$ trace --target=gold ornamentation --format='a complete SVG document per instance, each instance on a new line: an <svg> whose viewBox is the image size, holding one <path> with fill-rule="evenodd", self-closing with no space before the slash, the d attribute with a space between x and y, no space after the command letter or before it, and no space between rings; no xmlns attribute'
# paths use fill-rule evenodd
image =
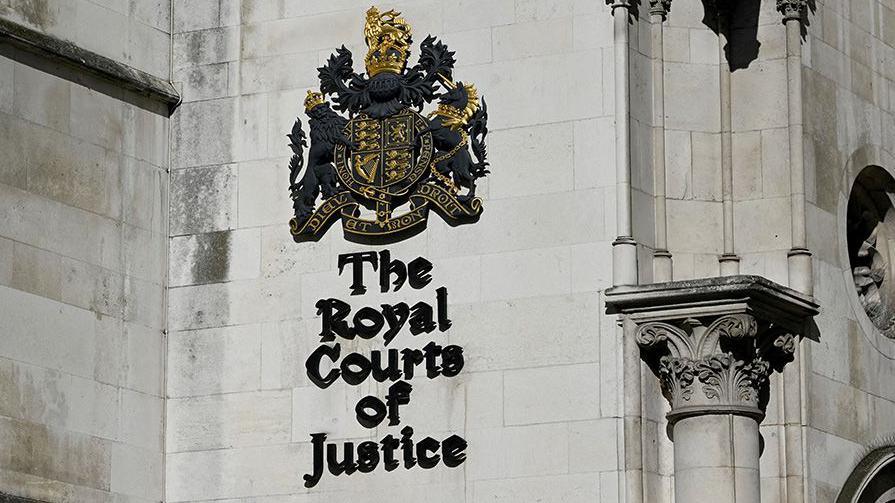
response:
<svg viewBox="0 0 895 503"><path fill-rule="evenodd" d="M440 103L435 111L429 114L430 119L440 117L444 126L448 127L455 131L461 131L468 125L469 121L479 108L479 101L476 88L473 84L466 84L464 86L468 94L467 104L462 110L450 105L444 103ZM453 84L443 78L443 82L450 88L453 89Z"/></svg>
<svg viewBox="0 0 895 503"><path fill-rule="evenodd" d="M400 13L394 10L390 10L382 13L375 7L371 7L367 12L364 33L368 50L365 60L367 74L371 77L384 72L396 74L400 74L404 71L408 59L412 33L411 27L403 18L399 17Z"/></svg>
<svg viewBox="0 0 895 503"><path fill-rule="evenodd" d="M459 189L450 177L442 174L436 168L437 163L450 158L457 154L462 148L466 148L468 141L468 135L465 131L461 130L461 141L450 151L435 157L431 163L431 172L434 177L444 183L453 194L458 194Z"/></svg>
<svg viewBox="0 0 895 503"><path fill-rule="evenodd" d="M305 111L308 112L314 108L325 103L325 100L323 94L312 90L308 90L306 98L304 102Z"/></svg>

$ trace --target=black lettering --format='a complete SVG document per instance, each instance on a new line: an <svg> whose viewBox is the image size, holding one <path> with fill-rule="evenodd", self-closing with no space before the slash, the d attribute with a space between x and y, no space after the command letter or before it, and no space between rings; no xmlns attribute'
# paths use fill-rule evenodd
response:
<svg viewBox="0 0 895 503"><path fill-rule="evenodd" d="M308 358L305 365L308 378L313 383L320 388L324 389L331 385L340 376L340 370L334 368L330 370L325 377L320 374L320 364L323 357L326 356L334 363L339 360L340 352L340 344L336 343L331 347L324 344L319 346Z"/></svg>
<svg viewBox="0 0 895 503"><path fill-rule="evenodd" d="M402 373L399 367L399 353L397 349L388 349L387 354L388 362L387 367L383 367L382 360L383 351L375 350L371 351L371 358L372 376L378 382L383 382L387 380L395 381L401 378Z"/></svg>
<svg viewBox="0 0 895 503"><path fill-rule="evenodd" d="M303 475L304 485L307 488L311 488L315 486L321 478L323 471L323 455L324 443L327 437L324 433L311 434L311 442L313 446L313 473Z"/></svg>
<svg viewBox="0 0 895 503"><path fill-rule="evenodd" d="M419 302L413 306L409 322L410 324L410 330L413 335L418 335L421 333L431 333L437 326L434 320L434 313L431 306L424 302Z"/></svg>
<svg viewBox="0 0 895 503"><path fill-rule="evenodd" d="M433 379L441 374L441 367L437 364L437 360L442 352L442 347L432 342L431 342L424 347L427 376L429 379ZM344 368L343 373L344 375Z"/></svg>
<svg viewBox="0 0 895 503"><path fill-rule="evenodd" d="M408 380L413 378L414 374L414 370L416 366L424 361L424 355L422 351L415 349L403 349L401 352L402 358L404 378Z"/></svg>
<svg viewBox="0 0 895 503"><path fill-rule="evenodd" d="M414 445L412 440L412 436L414 432L413 427L407 426L401 430L402 436L400 441L403 455L404 467L406 469L412 468L416 463L416 459L414 456Z"/></svg>
<svg viewBox="0 0 895 503"><path fill-rule="evenodd" d="M374 470L378 464L380 459L378 449L379 447L377 443L372 441L366 441L359 444L358 449L358 470L362 473L368 473Z"/></svg>
<svg viewBox="0 0 895 503"><path fill-rule="evenodd" d="M463 348L456 345L448 345L443 348L442 353L442 366L441 373L446 377L453 377L459 374L464 366Z"/></svg>
<svg viewBox="0 0 895 503"><path fill-rule="evenodd" d="M387 346L399 332L409 318L410 310L406 303L402 302L393 306L385 304L382 305L382 311L389 328L383 335L384 343Z"/></svg>
<svg viewBox="0 0 895 503"><path fill-rule="evenodd" d="M399 290L403 285L407 278L407 269L404 263L399 260L391 261L389 250L384 250L379 253L380 267L380 284L381 292L385 293L389 291L391 276L395 274L395 279L393 283L395 292Z"/></svg>
<svg viewBox="0 0 895 503"><path fill-rule="evenodd" d="M350 385L358 385L364 381L371 374L371 366L370 362L366 357L359 353L351 353L343 359L340 367L343 380Z"/></svg>
<svg viewBox="0 0 895 503"><path fill-rule="evenodd" d="M431 456L427 453L436 453L440 447L440 443L436 440L430 437L427 437L418 443L417 442L416 450L419 467L426 469L434 468L440 460L440 455L436 454Z"/></svg>
<svg viewBox="0 0 895 503"><path fill-rule="evenodd" d="M345 442L343 445L343 458L341 462L338 458L338 446L335 444L327 444L327 463L329 471L332 475L337 476L343 474L350 475L357 470L357 465L354 461L354 446L353 442Z"/></svg>
<svg viewBox="0 0 895 503"><path fill-rule="evenodd" d="M463 438L456 435L452 435L442 441L442 451L443 461L445 465L452 468L461 465L466 459L465 450L467 446L467 442Z"/></svg>
<svg viewBox="0 0 895 503"><path fill-rule="evenodd" d="M351 295L359 295L364 294L367 290L363 280L363 263L367 262L372 265L373 271L377 271L377 256L375 252L361 252L357 253L341 254L338 257L338 267L339 275L341 275L346 265L352 264L352 283L350 287Z"/></svg>
<svg viewBox="0 0 895 503"><path fill-rule="evenodd" d="M383 464L386 471L392 471L399 466L399 462L394 458L394 453L401 443L390 434L388 434L380 442L383 455Z"/></svg>
<svg viewBox="0 0 895 503"><path fill-rule="evenodd" d="M421 289L427 285L432 281L432 276L429 274L433 267L432 263L422 257L418 257L407 264L408 272L408 282L411 287L415 289Z"/></svg>
<svg viewBox="0 0 895 503"><path fill-rule="evenodd" d="M410 400L410 394L412 390L412 386L408 383L404 381L400 381L390 386L386 396L386 400L388 411L389 425L394 426L400 424L399 406L408 404Z"/></svg>
<svg viewBox="0 0 895 503"><path fill-rule="evenodd" d="M371 307L364 307L357 312L354 317L354 332L360 337L364 339L370 339L376 336L386 323L382 313Z"/></svg>
<svg viewBox="0 0 895 503"><path fill-rule="evenodd" d="M367 428L374 428L380 424L386 416L387 409L385 404L378 398L374 396L366 396L357 403L355 409L357 421L363 426ZM372 414L367 411L372 410Z"/></svg>
<svg viewBox="0 0 895 503"><path fill-rule="evenodd" d="M334 334L349 340L354 338L353 330L349 326L345 319L351 313L351 308L349 304L337 299L331 298L327 299L320 299L316 304L318 315L322 315L322 329L320 334L321 342L330 342L335 340Z"/></svg>
<svg viewBox="0 0 895 503"><path fill-rule="evenodd" d="M438 325L439 331L443 332L448 330L451 327L452 323L448 316L448 304L447 299L448 293L446 287L441 287L436 290L436 292L438 319Z"/></svg>

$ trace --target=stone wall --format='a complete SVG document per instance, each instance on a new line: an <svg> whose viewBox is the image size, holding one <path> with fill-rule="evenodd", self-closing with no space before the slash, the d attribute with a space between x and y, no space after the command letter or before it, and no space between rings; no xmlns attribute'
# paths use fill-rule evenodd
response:
<svg viewBox="0 0 895 503"><path fill-rule="evenodd" d="M895 428L895 393L890 385L895 377L895 341L880 336L857 301L846 246L846 211L849 194L859 172L868 165L877 165L895 174L895 134L895 102L893 96L895 73L895 9L890 2L819 1L812 16L803 56L806 174L809 205L809 246L815 254L815 293L823 309L818 321L821 341L808 345L807 360L810 366L806 381L808 396L809 501L832 501L859 459L873 446L890 445Z"/></svg>
<svg viewBox="0 0 895 503"><path fill-rule="evenodd" d="M489 103L491 176L480 187L486 211L478 224L451 229L432 215L426 232L387 249L404 261L421 255L434 263L433 286L447 285L453 326L446 334L412 337L405 331L394 342L402 347L421 347L430 339L463 345L467 361L461 374L451 379L415 380L411 403L402 408L402 417L421 434L441 438L453 431L469 440L468 459L460 468L385 472L326 477L312 490L303 488L301 475L311 471L310 433L327 432L331 441L378 439L401 428L364 429L354 419L354 404L365 394L385 395L384 385L350 387L340 382L322 391L304 376L304 361L317 344L320 321L313 304L330 295L348 300L346 278L336 273L337 254L378 248L346 244L337 224L319 244L294 244L290 238L286 133L302 110L306 90L316 85L316 68L343 42L354 51L355 68L362 66L365 1L207 1L174 13L174 79L182 83L184 103L174 117L171 211L170 335L167 394L167 501L488 501L619 502L617 351L614 319L604 315L599 292L610 284L611 242L616 237L611 16L602 2L567 0L420 1L391 3L411 24L418 44L427 33L440 36L457 54L456 79L474 83ZM383 344L375 339L346 345L364 353ZM378 304L379 295L351 299L352 305ZM390 303L417 297L402 291L387 297Z"/></svg>
<svg viewBox="0 0 895 503"><path fill-rule="evenodd" d="M5 57L0 57L0 410L0 492L45 501L160 501L163 496L163 372L166 259L168 119ZM64 38L127 64L168 78L168 2L37 1L0 3L0 17Z"/></svg>

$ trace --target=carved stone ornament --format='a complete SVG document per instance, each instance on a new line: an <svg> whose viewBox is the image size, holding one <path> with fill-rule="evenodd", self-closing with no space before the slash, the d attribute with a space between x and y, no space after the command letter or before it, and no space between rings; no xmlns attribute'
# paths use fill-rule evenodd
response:
<svg viewBox="0 0 895 503"><path fill-rule="evenodd" d="M759 420L763 419L769 375L792 360L798 338L808 332L807 323L818 310L812 299L762 278L753 276L733 276L650 285L612 288L606 292L608 311L621 314L627 322L625 337L633 337L641 351L641 357L659 378L663 393L671 404L670 421L694 415L727 413L753 417Z"/></svg>
<svg viewBox="0 0 895 503"><path fill-rule="evenodd" d="M777 10L783 15L784 22L791 19L800 20L803 12L807 5L807 0L777 0L776 5Z"/></svg>
<svg viewBox="0 0 895 503"><path fill-rule="evenodd" d="M341 220L346 240L368 244L384 244L403 240L424 230L430 209L452 226L477 222L483 210L482 201L476 194L476 181L489 173L486 144L488 112L486 103L473 84L453 81L455 53L433 36L426 37L419 46L419 61L411 65L412 28L396 11L371 8L366 13L364 32L367 49L364 74L353 71L353 54L343 45L318 70L321 91L309 91L303 107L309 119L310 143L305 164L306 137L301 120L297 118L292 130L289 188L293 202L294 215L289 224L295 242L318 241L335 221ZM435 105L430 113L424 114L424 106Z"/></svg>
<svg viewBox="0 0 895 503"><path fill-rule="evenodd" d="M650 0L649 3L650 8L649 10L650 14L655 15L659 15L663 17L663 18L667 16L671 6L671 0Z"/></svg>

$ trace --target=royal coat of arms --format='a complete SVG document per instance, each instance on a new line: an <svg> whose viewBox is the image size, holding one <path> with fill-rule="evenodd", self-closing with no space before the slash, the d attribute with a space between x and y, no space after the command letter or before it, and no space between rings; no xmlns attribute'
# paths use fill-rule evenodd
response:
<svg viewBox="0 0 895 503"><path fill-rule="evenodd" d="M309 91L304 104L309 121L310 137L306 168L304 154L307 143L300 118L296 120L291 133L290 189L295 213L289 224L295 242L318 241L336 220L341 220L346 240L369 244L384 244L402 240L424 230L430 208L451 226L477 222L483 210L481 200L475 195L477 179L489 174L486 158L487 106L473 85L453 81L454 52L430 35L421 43L418 64L408 67L412 37L410 25L395 11L380 12L375 6L367 11L364 33L366 41L365 74L354 73L351 52L342 45L319 70L320 92ZM437 100L436 109L424 116L423 107Z"/></svg>

